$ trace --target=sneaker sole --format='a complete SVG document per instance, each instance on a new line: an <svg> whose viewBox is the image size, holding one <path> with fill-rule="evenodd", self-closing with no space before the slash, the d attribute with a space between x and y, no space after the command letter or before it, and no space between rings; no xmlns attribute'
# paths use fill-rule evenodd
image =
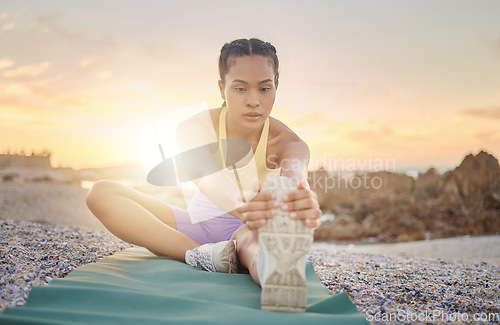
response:
<svg viewBox="0 0 500 325"><path fill-rule="evenodd" d="M227 256L227 273L238 273L238 268L239 264L238 260L237 253L236 241L230 239L220 254L223 256ZM218 272L225 272L220 270L219 270Z"/></svg>
<svg viewBox="0 0 500 325"><path fill-rule="evenodd" d="M229 251L230 256L229 269L228 273L238 273L239 269L239 263L237 255L237 245L236 241L232 241L231 239L232 246L230 243L230 253Z"/></svg>
<svg viewBox="0 0 500 325"><path fill-rule="evenodd" d="M277 214L274 218L268 220L267 225L259 229L259 243L264 254L261 258L265 266L263 280L261 284L262 289L261 296L261 309L270 311L289 312L304 312L307 304L307 286L305 276L305 257L308 252L313 241L313 229L306 226L303 220L294 220L289 218L289 213L278 209ZM274 177L264 182L261 192L272 192L276 194L277 201L281 203L282 196L296 189L291 180L285 177Z"/></svg>

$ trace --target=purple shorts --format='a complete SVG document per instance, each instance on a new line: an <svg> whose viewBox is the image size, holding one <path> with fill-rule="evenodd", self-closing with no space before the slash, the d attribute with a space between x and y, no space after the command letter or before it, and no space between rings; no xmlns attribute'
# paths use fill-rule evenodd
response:
<svg viewBox="0 0 500 325"><path fill-rule="evenodd" d="M214 243L232 239L235 233L245 225L243 221L227 213L214 218L213 218L193 224L187 210L181 209L171 205L170 207L175 217L177 229L180 232L191 238L199 244Z"/></svg>

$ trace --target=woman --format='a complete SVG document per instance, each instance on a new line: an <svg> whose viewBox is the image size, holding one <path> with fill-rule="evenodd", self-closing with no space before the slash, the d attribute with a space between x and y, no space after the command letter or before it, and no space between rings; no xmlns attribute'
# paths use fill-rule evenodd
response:
<svg viewBox="0 0 500 325"><path fill-rule="evenodd" d="M111 181L100 181L93 186L87 197L87 205L92 212L113 234L127 242L144 247L159 256L169 256L199 268L211 271L234 272L237 259L242 267L248 271L257 284L264 283L263 278L270 279L273 271L270 265L276 263L276 252L270 254L270 250L282 245L274 242L277 226L272 223L276 214L295 229L289 238L311 238L305 241L299 255L295 260L303 260L312 239L312 229L319 226L320 211L315 193L310 190L307 182L308 146L283 123L269 116L273 107L279 80L279 64L275 47L258 39L239 39L224 45L219 56L219 90L224 103L221 108L210 110L213 127L219 140L223 138L244 140L251 144L260 182L264 182L263 189L243 205L220 216L194 225L187 222L189 216L187 212L164 202ZM271 300L269 310L280 310L281 300L293 293L293 283L283 282L286 288L273 296L272 290L263 291L262 300ZM303 310L305 291L301 289L298 297L282 309L295 312L294 306ZM259 246L258 229L271 228L261 232L268 244ZM280 260L282 254L278 254L278 265L284 265L284 261ZM301 239L294 240L299 243Z"/></svg>

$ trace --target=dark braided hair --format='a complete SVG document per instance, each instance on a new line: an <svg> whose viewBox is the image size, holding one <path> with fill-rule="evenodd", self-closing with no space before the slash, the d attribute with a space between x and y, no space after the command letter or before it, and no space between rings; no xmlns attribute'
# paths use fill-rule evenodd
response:
<svg viewBox="0 0 500 325"><path fill-rule="evenodd" d="M220 78L223 82L230 67L229 57L235 57L248 56L254 54L263 56L268 58L273 66L275 75L274 82L277 86L279 77L279 63L275 47L268 42L265 42L259 39L253 38L249 39L238 39L231 42L227 43L222 47L219 58L219 70Z"/></svg>

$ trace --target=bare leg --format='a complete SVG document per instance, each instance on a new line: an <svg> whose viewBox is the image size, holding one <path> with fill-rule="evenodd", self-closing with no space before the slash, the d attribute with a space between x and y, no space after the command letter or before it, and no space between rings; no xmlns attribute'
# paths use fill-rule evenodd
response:
<svg viewBox="0 0 500 325"><path fill-rule="evenodd" d="M193 240L176 230L175 218L169 206L160 200L112 181L101 181L94 184L87 196L87 205L91 211L109 231L124 241L144 247L159 256L169 256L179 260L184 261L186 251L200 245Z"/></svg>
<svg viewBox="0 0 500 325"><path fill-rule="evenodd" d="M257 272L257 256L259 249L258 232L249 230L247 226L245 226L237 231L233 238L237 240L237 252L240 263L249 270L251 276L254 281L260 286L260 283Z"/></svg>

